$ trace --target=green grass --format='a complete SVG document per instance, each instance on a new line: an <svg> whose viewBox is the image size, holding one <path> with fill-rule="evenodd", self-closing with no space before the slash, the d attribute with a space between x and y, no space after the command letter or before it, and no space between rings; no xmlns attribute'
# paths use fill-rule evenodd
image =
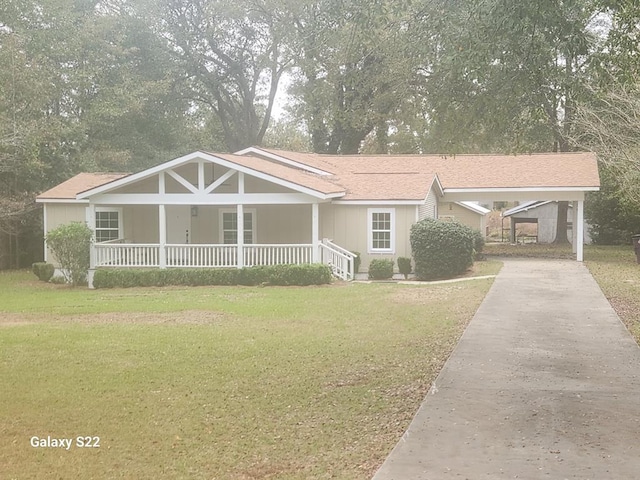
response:
<svg viewBox="0 0 640 480"><path fill-rule="evenodd" d="M588 246L585 251L585 263L596 280L605 295L637 341L640 342L640 267L637 263L632 246Z"/></svg>
<svg viewBox="0 0 640 480"><path fill-rule="evenodd" d="M160 288L93 291L39 283L29 272L0 273L0 471L4 478L127 478L246 479L370 478L405 430L436 375L491 284L491 279L416 287L393 284L339 284L323 287L288 288L228 287ZM33 436L54 437L100 436L100 449L32 449L28 440ZM479 262L477 275L498 270L497 262Z"/></svg>

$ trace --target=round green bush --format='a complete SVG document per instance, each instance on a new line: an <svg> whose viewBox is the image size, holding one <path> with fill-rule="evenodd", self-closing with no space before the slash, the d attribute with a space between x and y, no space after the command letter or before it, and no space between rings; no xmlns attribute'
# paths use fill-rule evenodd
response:
<svg viewBox="0 0 640 480"><path fill-rule="evenodd" d="M390 259L372 259L369 266L369 271L368 275L370 279L379 280L391 279L393 275L394 260Z"/></svg>
<svg viewBox="0 0 640 480"><path fill-rule="evenodd" d="M474 244L475 236L472 229L457 222L441 221L430 219L425 219L411 226L410 240L415 266L415 274L419 280L429 280L443 278L450 278L466 271L473 263Z"/></svg>

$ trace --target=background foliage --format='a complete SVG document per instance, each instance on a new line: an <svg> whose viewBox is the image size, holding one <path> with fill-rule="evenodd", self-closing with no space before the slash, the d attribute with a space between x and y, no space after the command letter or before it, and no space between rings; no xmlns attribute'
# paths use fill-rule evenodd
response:
<svg viewBox="0 0 640 480"><path fill-rule="evenodd" d="M575 149L595 150L608 174L605 195L624 203L616 222L632 224L625 214L640 208L637 105L640 100L638 61L640 7L634 1L582 0L523 2L516 0L400 0L269 0L261 3L255 0L25 0L0 3L0 174L0 268L27 266L42 256L41 214L33 199L39 193L81 171L137 171L192 150L233 151L253 144L336 153L445 153L565 151ZM284 106L277 93L288 94Z"/></svg>

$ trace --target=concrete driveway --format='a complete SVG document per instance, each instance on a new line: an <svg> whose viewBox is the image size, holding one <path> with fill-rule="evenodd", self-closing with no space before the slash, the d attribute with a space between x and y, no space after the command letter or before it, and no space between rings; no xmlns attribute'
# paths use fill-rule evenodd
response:
<svg viewBox="0 0 640 480"><path fill-rule="evenodd" d="M533 260L506 260L502 270L405 434L375 476L374 480L463 479L640 479L640 349L620 321L586 268L576 261Z"/></svg>

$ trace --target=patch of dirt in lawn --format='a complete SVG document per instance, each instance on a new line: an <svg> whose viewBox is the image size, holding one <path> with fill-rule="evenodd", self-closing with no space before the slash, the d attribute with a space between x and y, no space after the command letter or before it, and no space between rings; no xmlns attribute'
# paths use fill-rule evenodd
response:
<svg viewBox="0 0 640 480"><path fill-rule="evenodd" d="M21 326L40 323L50 323L54 322L65 323L94 324L191 324L203 325L218 323L227 317L224 313L217 312L194 310L175 312L127 312L69 315L27 314L0 312L0 327Z"/></svg>
<svg viewBox="0 0 640 480"><path fill-rule="evenodd" d="M462 288L458 286L436 286L432 288L415 287L410 286L407 288L400 288L395 290L391 298L394 303L420 305L425 305L433 303L435 301L447 299L451 294L453 292Z"/></svg>

